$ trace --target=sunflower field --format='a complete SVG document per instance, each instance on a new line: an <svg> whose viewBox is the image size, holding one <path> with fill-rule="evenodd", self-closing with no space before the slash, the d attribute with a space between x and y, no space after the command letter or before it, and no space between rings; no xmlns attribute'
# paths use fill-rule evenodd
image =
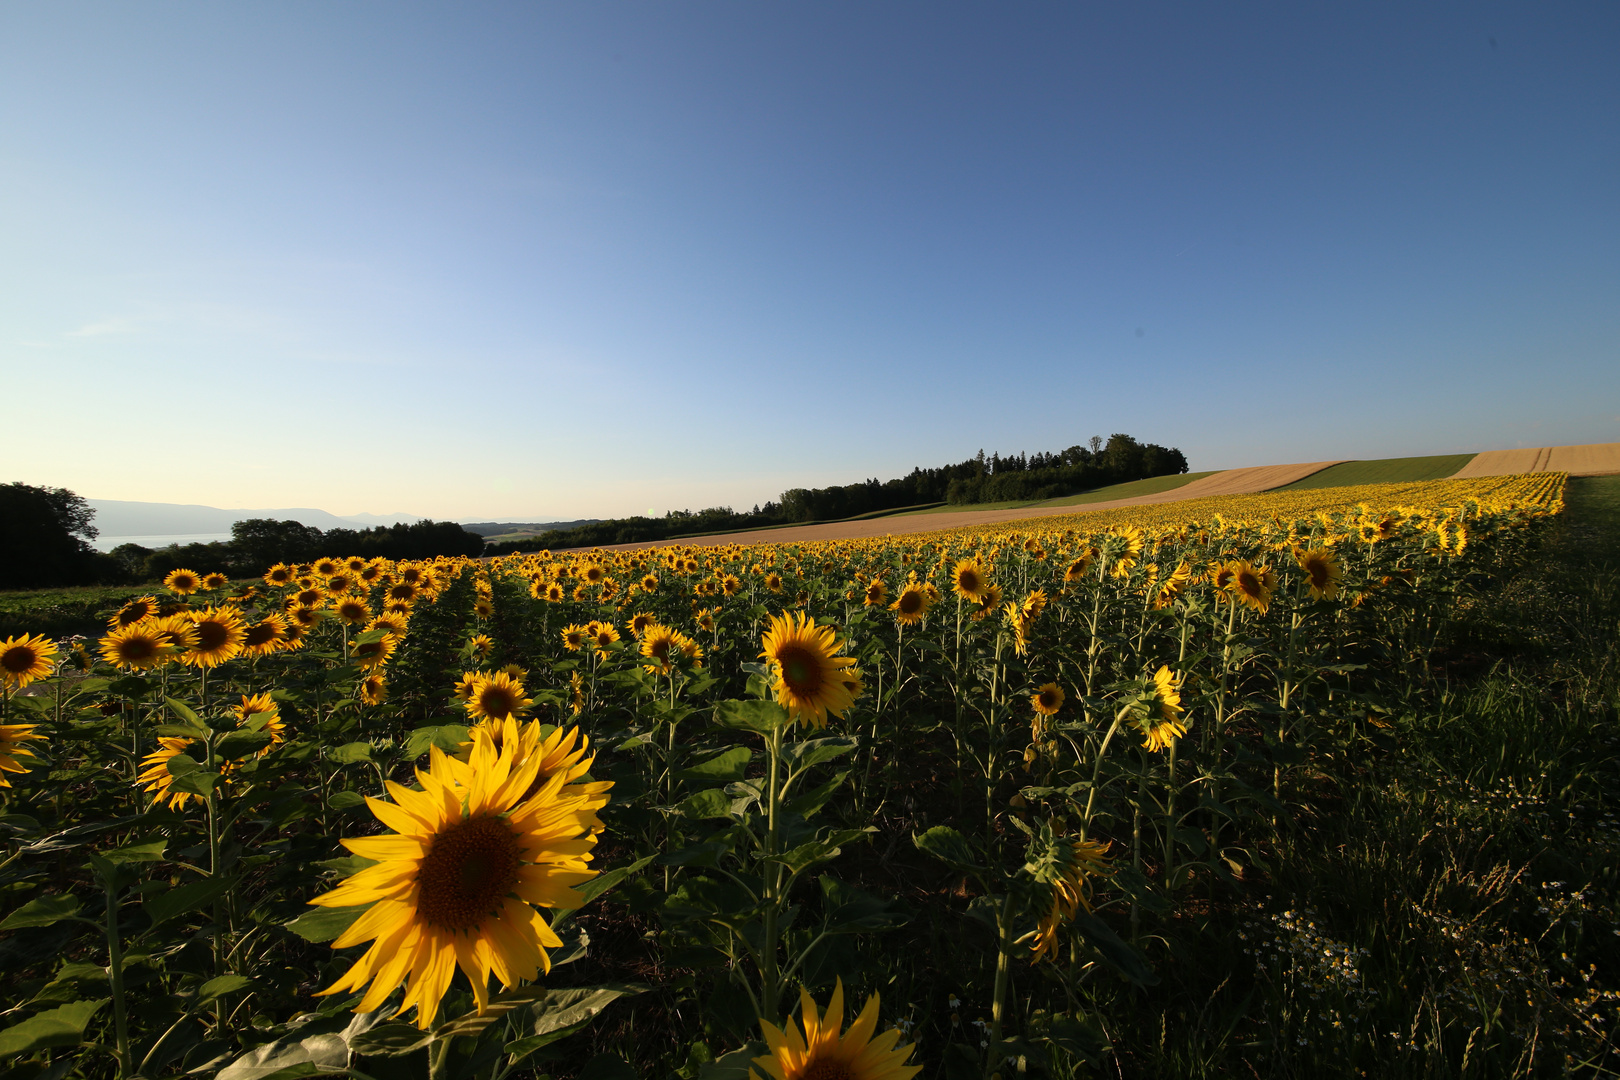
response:
<svg viewBox="0 0 1620 1080"><path fill-rule="evenodd" d="M1166 981L1200 965L1248 993L1249 1034L1293 1062L1384 1061L1365 949L1335 937L1309 913L1258 903L1310 820L1356 812L1351 779L1400 754L1400 719L1443 693L1432 663L1459 617L1532 559L1563 506L1565 477L1545 474L1219 498L871 540L569 552L401 563L338 556L268 569L258 583L180 569L154 594L113 609L100 639L15 636L0 643L0 838L1 1065L18 1077L470 1077L899 1079L1113 1074L1123 1059L1141 1075L1198 1074L1197 1040L1227 1038L1190 1012L1175 1033L1138 1022ZM1571 1053L1607 1054L1609 995L1590 984L1547 999ZM1519 1005L1478 992L1455 1009L1504 1017ZM1227 950L1218 961L1189 949L1191 925Z"/></svg>

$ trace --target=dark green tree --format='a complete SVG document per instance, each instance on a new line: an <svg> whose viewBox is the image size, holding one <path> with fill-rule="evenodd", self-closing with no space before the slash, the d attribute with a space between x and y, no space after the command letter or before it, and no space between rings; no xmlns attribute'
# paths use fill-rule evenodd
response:
<svg viewBox="0 0 1620 1080"><path fill-rule="evenodd" d="M95 512L80 496L65 488L38 487L15 482L0 486L0 588L11 589L52 587L93 582L98 574L97 554L87 542L99 533L91 523Z"/></svg>

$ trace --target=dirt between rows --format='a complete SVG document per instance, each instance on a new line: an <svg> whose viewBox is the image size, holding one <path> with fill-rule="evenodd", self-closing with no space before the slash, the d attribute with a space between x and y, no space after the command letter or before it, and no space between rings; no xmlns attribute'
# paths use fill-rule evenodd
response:
<svg viewBox="0 0 1620 1080"><path fill-rule="evenodd" d="M1481 452L1455 474L1454 478L1482 477L1540 472L1565 472L1572 476L1595 476L1620 474L1620 442L1566 446L1489 451Z"/></svg>
<svg viewBox="0 0 1620 1080"><path fill-rule="evenodd" d="M1134 506L1164 503L1211 496L1249 494L1268 490L1300 480L1338 462L1328 461L1303 464L1265 466L1222 471L1169 491L1123 499L1077 505L905 515L864 520L740 532L680 540L669 540L606 546L605 550L630 550L676 546L722 546L727 544L788 543L865 538L938 531L968 525L996 524Z"/></svg>

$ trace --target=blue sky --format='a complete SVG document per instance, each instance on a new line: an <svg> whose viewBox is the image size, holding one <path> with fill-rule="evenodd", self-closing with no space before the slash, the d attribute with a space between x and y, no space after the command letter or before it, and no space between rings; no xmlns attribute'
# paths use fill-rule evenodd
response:
<svg viewBox="0 0 1620 1080"><path fill-rule="evenodd" d="M758 503L783 490L894 475L988 451L1055 450L1116 430L1184 449L1195 468L1620 440L1620 8L1612 4L879 4L9 4L0 8L0 365L8 391L0 479L70 487L87 497L529 520Z"/></svg>

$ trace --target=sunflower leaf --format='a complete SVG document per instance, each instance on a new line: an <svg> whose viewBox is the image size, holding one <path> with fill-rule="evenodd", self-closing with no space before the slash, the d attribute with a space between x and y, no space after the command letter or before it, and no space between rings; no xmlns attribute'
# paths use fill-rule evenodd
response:
<svg viewBox="0 0 1620 1080"><path fill-rule="evenodd" d="M754 1058L769 1055L770 1050L763 1042L754 1041L739 1049L725 1054L715 1060L703 1063L698 1074L698 1080L748 1080L751 1066Z"/></svg>
<svg viewBox="0 0 1620 1080"><path fill-rule="evenodd" d="M836 737L828 737L793 743L783 748L783 757L788 761L795 772L802 770L850 752L857 748L859 742L854 738Z"/></svg>
<svg viewBox="0 0 1620 1080"><path fill-rule="evenodd" d="M185 884L143 900L142 909L147 915L153 928L168 920L206 906L225 894L238 880L233 876L210 877Z"/></svg>
<svg viewBox="0 0 1620 1080"><path fill-rule="evenodd" d="M368 909L370 904L345 907L324 907L308 912L284 924L285 928L312 943L322 943L335 939L346 930Z"/></svg>
<svg viewBox="0 0 1620 1080"><path fill-rule="evenodd" d="M754 757L754 752L747 747L737 746L725 750L701 762L692 765L676 774L677 780L738 781L743 779L748 765Z"/></svg>
<svg viewBox="0 0 1620 1080"><path fill-rule="evenodd" d="M32 927L45 927L75 915L80 905L78 898L64 894L43 897L33 900L14 911L0 923L0 931Z"/></svg>
<svg viewBox="0 0 1620 1080"><path fill-rule="evenodd" d="M1107 962L1128 979L1139 986L1146 987L1154 985L1160 980L1139 952L1121 939L1107 924L1093 915L1081 909L1077 910L1072 920L1075 929L1097 948Z"/></svg>
<svg viewBox="0 0 1620 1080"><path fill-rule="evenodd" d="M590 881L575 887L575 891L581 900L581 906L610 891L629 877L638 872L652 862L655 856L645 856L634 863L616 868L595 878Z"/></svg>
<svg viewBox="0 0 1620 1080"><path fill-rule="evenodd" d="M174 698L166 698L165 702L172 713L179 718L182 724L200 733L199 737L206 737L207 728L198 715L185 703Z"/></svg>
<svg viewBox="0 0 1620 1080"><path fill-rule="evenodd" d="M773 701L751 700L726 700L718 703L715 708L715 722L722 727L753 731L762 734L770 734L788 722L788 715L785 709Z"/></svg>
<svg viewBox="0 0 1620 1080"><path fill-rule="evenodd" d="M958 831L948 826L934 826L919 836L914 836L914 844L920 850L958 869L976 871L983 869L976 854L965 837Z"/></svg>
<svg viewBox="0 0 1620 1080"><path fill-rule="evenodd" d="M697 792L683 800L678 806L679 811L686 817L696 820L723 818L730 817L732 801L722 789L712 788Z"/></svg>
<svg viewBox="0 0 1620 1080"><path fill-rule="evenodd" d="M95 1013L111 999L74 1002L37 1014L33 1017L0 1032L0 1057L10 1057L49 1048L75 1046L82 1042L86 1026Z"/></svg>
<svg viewBox="0 0 1620 1080"><path fill-rule="evenodd" d="M222 737L216 748L218 755L227 760L239 759L270 745L273 737L266 731L238 730L229 733Z"/></svg>
<svg viewBox="0 0 1620 1080"><path fill-rule="evenodd" d="M351 742L332 749L327 756L330 761L340 764L348 764L370 760L373 748L369 742Z"/></svg>

